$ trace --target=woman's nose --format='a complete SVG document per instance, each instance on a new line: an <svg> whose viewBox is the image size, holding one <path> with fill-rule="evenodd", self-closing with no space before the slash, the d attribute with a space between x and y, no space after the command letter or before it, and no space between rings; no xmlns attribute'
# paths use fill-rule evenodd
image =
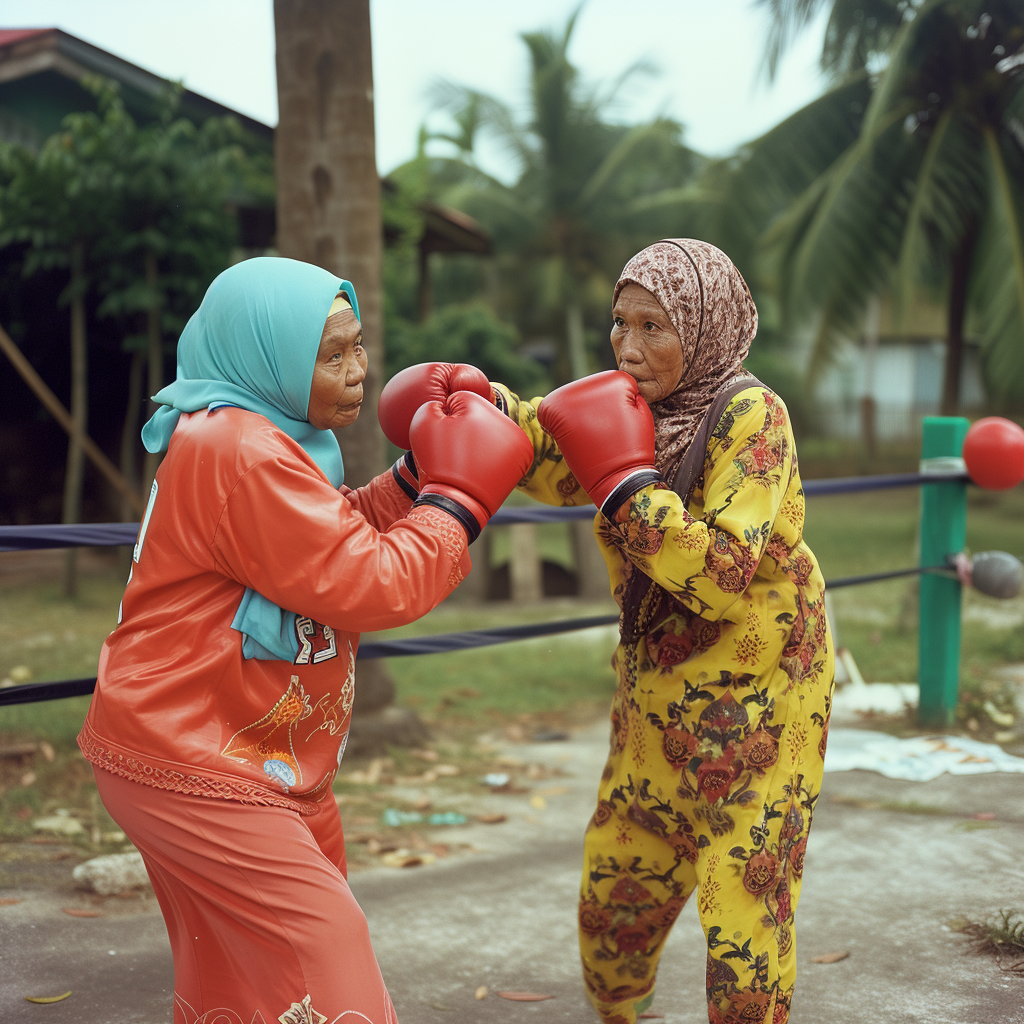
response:
<svg viewBox="0 0 1024 1024"><path fill-rule="evenodd" d="M349 386L355 386L361 384L365 379L367 371L366 365L360 359L353 359L349 364L346 375L346 384Z"/></svg>
<svg viewBox="0 0 1024 1024"><path fill-rule="evenodd" d="M644 362L639 341L633 331L628 331L619 348L619 360L620 364L632 364Z"/></svg>

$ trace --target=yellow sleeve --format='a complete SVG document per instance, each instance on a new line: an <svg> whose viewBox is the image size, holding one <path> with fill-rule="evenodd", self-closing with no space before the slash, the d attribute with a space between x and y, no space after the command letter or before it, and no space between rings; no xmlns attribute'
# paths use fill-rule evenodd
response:
<svg viewBox="0 0 1024 1024"><path fill-rule="evenodd" d="M517 486L518 490L543 503L558 506L581 506L591 504L590 499L567 466L553 437L543 429L537 419L537 409L543 397L537 397L529 401L523 400L503 385L492 382L492 387L498 397L498 407L519 425L533 445L534 459L526 474Z"/></svg>
<svg viewBox="0 0 1024 1024"><path fill-rule="evenodd" d="M637 493L620 509L613 527L623 554L661 587L674 594L688 609L708 619L738 621L743 616L735 605L752 579L774 528L773 524L794 472L793 439L785 405L775 394L753 387L734 396L713 434L704 463L703 516L696 520L687 512L679 495L662 485L651 485Z"/></svg>

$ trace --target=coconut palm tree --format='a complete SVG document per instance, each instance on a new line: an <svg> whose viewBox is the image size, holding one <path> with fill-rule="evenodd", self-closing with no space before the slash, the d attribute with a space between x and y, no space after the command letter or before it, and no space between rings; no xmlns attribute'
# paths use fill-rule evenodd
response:
<svg viewBox="0 0 1024 1024"><path fill-rule="evenodd" d="M646 67L635 64L606 90L587 86L567 55L580 9L576 9L561 32L541 31L523 34L530 61L527 119L520 121L501 101L451 83L440 83L434 92L437 105L452 115L457 130L446 137L458 150L454 160L420 157L415 173L430 179L439 199L474 216L491 232L497 252L496 304L515 319L523 335L554 338L558 351L552 374L559 383L584 376L607 357L604 331L594 331L601 355L588 351L586 316L606 329L611 289L627 257L652 239L677 232L679 206L670 206L671 216L633 204L635 199L677 187L693 174L701 159L680 143L681 126L665 118L633 127L613 124L609 115L619 90ZM607 574L588 523L575 523L572 532L580 594L590 597L607 596ZM515 179L510 186L483 172L475 159L475 148L483 134L489 134L505 147Z"/></svg>
<svg viewBox="0 0 1024 1024"><path fill-rule="evenodd" d="M507 307L521 311L518 320L526 333L553 334L561 347L555 376L563 381L585 375L591 368L586 345L585 316L589 309L605 311L615 275L635 248L648 242L650 230L665 232L664 223L652 228L649 213L630 201L677 186L694 173L700 159L680 142L680 125L664 118L630 128L610 121L609 112L620 89L646 67L636 64L604 91L585 85L567 55L580 9L575 10L562 32L540 31L522 35L530 57L529 104L527 120L520 122L506 105L479 92L443 82L434 90L436 103L452 115L458 130L444 137L459 149L456 161L433 160L431 171L435 180L447 182L442 199L477 217L493 234L504 271ZM484 173L473 160L474 145L487 132L505 147L516 179L509 186Z"/></svg>
<svg viewBox="0 0 1024 1024"><path fill-rule="evenodd" d="M385 442L375 415L384 364L382 328L382 238L379 177L376 170L369 0L274 0L277 80L280 117L275 136L275 163L277 190L277 244L281 255L313 263L354 282L358 292L364 343L368 359L363 416L339 434L346 470L346 482L358 487L385 468ZM360 699L356 716L358 736L369 743L372 727L365 716L394 702L395 685L381 660L359 664ZM420 742L425 734L423 725L411 712L405 719L379 726L378 742Z"/></svg>
<svg viewBox="0 0 1024 1024"><path fill-rule="evenodd" d="M947 308L946 358L941 411L951 415L958 407L965 325L970 322L980 334L990 392L999 399L1024 396L1024 27L1019 0L934 0L867 4L833 0L822 65L841 81L826 100L790 119L766 137L773 147L788 149L791 162L812 163L830 137L835 156L787 205L767 233L765 250L779 291L785 323L814 322L813 365L828 357L838 339L859 329L870 299L889 289L905 310L915 289L943 299ZM766 51L769 71L795 30L826 5L825 0L764 0L776 20ZM860 79L870 89L855 137L840 149L830 114ZM853 10L880 12L873 23L855 21ZM751 167L765 163L754 144Z"/></svg>

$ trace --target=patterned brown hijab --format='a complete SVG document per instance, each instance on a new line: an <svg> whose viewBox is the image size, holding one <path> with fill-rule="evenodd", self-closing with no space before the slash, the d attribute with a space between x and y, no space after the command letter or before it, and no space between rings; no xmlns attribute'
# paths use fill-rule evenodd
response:
<svg viewBox="0 0 1024 1024"><path fill-rule="evenodd" d="M674 392L651 406L656 430L656 467L670 480L718 391L727 383L748 375L741 364L757 331L758 315L748 288L737 268L723 252L707 242L691 239L661 240L632 257L624 268L614 289L613 304L626 283L637 283L655 296L677 331L682 345L684 372Z"/></svg>

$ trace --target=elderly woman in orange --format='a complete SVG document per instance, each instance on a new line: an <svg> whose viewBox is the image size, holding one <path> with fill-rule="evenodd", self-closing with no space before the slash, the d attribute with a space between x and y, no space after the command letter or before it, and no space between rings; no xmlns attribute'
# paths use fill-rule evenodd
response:
<svg viewBox="0 0 1024 1024"><path fill-rule="evenodd" d="M159 408L142 432L149 451L167 451L153 484L117 623L100 653L98 686L79 740L106 808L141 853L164 915L174 960L174 1024L245 1022L398 1024L372 949L366 921L347 884L343 828L331 787L343 756L355 694L359 633L414 621L450 594L471 566L466 549L530 463L530 449L521 432L492 406L486 377L470 368L430 363L413 383L408 456L361 488L347 489L335 428L351 426L360 413L367 362L354 287L321 268L289 259L261 257L233 265L215 280L179 339L177 379L154 398Z"/></svg>
<svg viewBox="0 0 1024 1024"><path fill-rule="evenodd" d="M628 261L614 289L611 342L620 370L594 374L527 403L497 384L500 403L534 443L534 461L519 489L550 505L598 504L595 530L621 610L621 641L612 660L619 680L611 711L611 749L587 836L578 922L587 995L606 1024L632 1024L652 1002L658 960L672 924L694 890L707 942L707 1004L711 1024L786 1024L795 982L795 915L812 812L819 794L833 679L833 658L818 565L802 538L804 502L790 422L783 402L742 368L757 326L757 312L741 274L724 253L707 243L688 239L657 242Z"/></svg>

